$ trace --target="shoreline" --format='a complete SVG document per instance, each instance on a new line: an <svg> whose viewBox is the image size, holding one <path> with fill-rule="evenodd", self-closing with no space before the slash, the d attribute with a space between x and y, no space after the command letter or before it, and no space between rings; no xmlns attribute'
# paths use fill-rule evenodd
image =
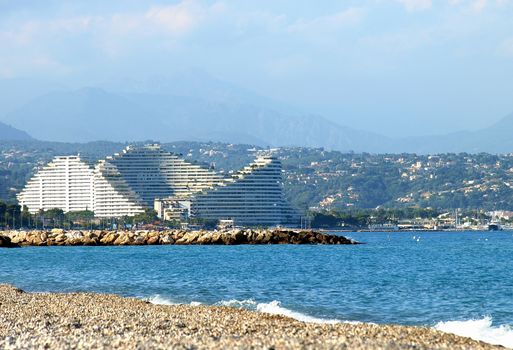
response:
<svg viewBox="0 0 513 350"><path fill-rule="evenodd" d="M223 306L157 305L144 300L108 294L82 293L29 293L8 285L0 285L0 348L12 349L49 347L53 349L76 348L139 348L143 349L184 348L261 348L290 349L294 348L403 349L500 349L504 348L424 327L390 325L337 323L333 324L304 323L288 317Z"/></svg>
<svg viewBox="0 0 513 350"><path fill-rule="evenodd" d="M351 230L339 229L315 229L316 231L325 233L326 232L352 233L412 233L416 232L421 233L457 233L480 232L490 232L494 233L501 232L512 232L513 229L489 230L462 229L442 229L438 230L422 229L410 229L388 230L380 230L358 229Z"/></svg>

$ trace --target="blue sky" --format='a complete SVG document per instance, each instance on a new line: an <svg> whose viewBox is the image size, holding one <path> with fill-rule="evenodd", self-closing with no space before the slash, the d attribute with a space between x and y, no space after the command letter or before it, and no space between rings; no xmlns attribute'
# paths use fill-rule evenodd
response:
<svg viewBox="0 0 513 350"><path fill-rule="evenodd" d="M444 0L270 1L137 1L131 0L97 1L0 1L0 78L36 77L55 80L76 86L91 85L110 79L125 78L143 79L157 75L172 75L183 69L200 69L213 76L298 107L305 112L319 114L345 125L391 135L443 133L463 129L475 129L489 125L513 111L513 0Z"/></svg>

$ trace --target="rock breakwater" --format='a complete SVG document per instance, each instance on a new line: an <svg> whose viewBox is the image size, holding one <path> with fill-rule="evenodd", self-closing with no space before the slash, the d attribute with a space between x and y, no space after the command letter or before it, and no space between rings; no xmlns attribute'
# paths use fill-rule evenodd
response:
<svg viewBox="0 0 513 350"><path fill-rule="evenodd" d="M227 245L254 244L357 244L357 242L338 235L332 235L309 230L267 229L239 229L216 231L202 231L168 230L160 231L144 230L128 231L118 230L114 231L106 230L73 230L54 229L50 230L36 230L26 231L16 230L0 232L0 247L29 246L85 246L138 245Z"/></svg>

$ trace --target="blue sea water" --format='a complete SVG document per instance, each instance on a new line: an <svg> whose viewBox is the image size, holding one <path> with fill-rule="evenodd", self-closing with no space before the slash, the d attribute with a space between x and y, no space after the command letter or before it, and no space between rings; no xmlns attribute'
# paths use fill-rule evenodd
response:
<svg viewBox="0 0 513 350"><path fill-rule="evenodd" d="M357 233L343 234L366 244L351 246L307 246L293 245L239 246L145 246L123 247L29 247L20 249L0 250L0 283L8 283L28 291L70 292L75 291L104 292L149 299L156 302L173 303L197 303L240 306L271 312L281 313L308 321L336 320L430 326L456 333L475 335L480 332L484 334L480 339L513 346L513 262L513 232L468 232L416 233Z"/></svg>

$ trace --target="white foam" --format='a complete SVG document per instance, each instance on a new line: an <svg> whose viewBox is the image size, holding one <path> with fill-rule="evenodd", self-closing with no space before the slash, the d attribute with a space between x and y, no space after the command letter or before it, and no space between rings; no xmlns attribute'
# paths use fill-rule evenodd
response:
<svg viewBox="0 0 513 350"><path fill-rule="evenodd" d="M433 328L447 333L451 333L496 345L501 345L509 348L513 348L513 327L506 325L492 326L492 318L487 316L482 319L461 321L454 321L440 322Z"/></svg>
<svg viewBox="0 0 513 350"><path fill-rule="evenodd" d="M184 303L175 302L167 298L165 298L157 294L146 299L144 299L153 304L160 305L181 305ZM195 301L190 302L191 307L192 306L199 306L203 304L203 303Z"/></svg>
<svg viewBox="0 0 513 350"><path fill-rule="evenodd" d="M286 316L303 322L316 323L323 323L334 324L342 322L334 319L323 319L310 316L288 309L283 307L279 301L272 301L268 303L258 303L252 299L246 300L233 300L223 301L216 303L216 305L232 307L246 308L247 309L269 314Z"/></svg>
<svg viewBox="0 0 513 350"><path fill-rule="evenodd" d="M257 303L254 299L240 300L231 299L233 300L221 301L214 304L218 306L241 308L269 314L286 316L303 322L327 324L346 323L356 324L361 323L356 321L342 321L335 319L324 319L311 316L295 311L283 307L279 301L272 301L268 303ZM159 295L155 295L147 299L150 302L154 304L165 305L179 305L179 303L174 302ZM202 303L192 301L190 305L195 306L202 305Z"/></svg>
<svg viewBox="0 0 513 350"><path fill-rule="evenodd" d="M232 307L240 308L244 308L252 310L256 310L258 303L252 299L243 300L239 300L231 299L233 300L223 301L218 302L214 305Z"/></svg>
<svg viewBox="0 0 513 350"><path fill-rule="evenodd" d="M269 303L261 303L257 304L257 311L271 314L280 315L286 316L303 322L314 323L319 323L332 324L341 323L341 320L331 319L323 319L310 316L282 307L280 301L273 301Z"/></svg>
<svg viewBox="0 0 513 350"><path fill-rule="evenodd" d="M159 295L155 295L145 299L148 301L153 304L160 305L178 305L179 303L174 302Z"/></svg>

